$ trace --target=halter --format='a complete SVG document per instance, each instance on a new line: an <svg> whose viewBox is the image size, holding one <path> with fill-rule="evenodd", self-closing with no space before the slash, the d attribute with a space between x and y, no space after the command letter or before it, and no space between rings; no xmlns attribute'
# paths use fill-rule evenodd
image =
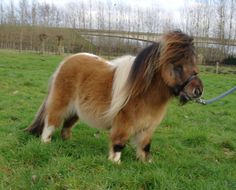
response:
<svg viewBox="0 0 236 190"><path fill-rule="evenodd" d="M183 92L183 90L186 86L186 85L197 77L196 74L191 75L182 85L177 85L174 87L172 87L172 91L175 96L178 96L179 95L182 90Z"/></svg>

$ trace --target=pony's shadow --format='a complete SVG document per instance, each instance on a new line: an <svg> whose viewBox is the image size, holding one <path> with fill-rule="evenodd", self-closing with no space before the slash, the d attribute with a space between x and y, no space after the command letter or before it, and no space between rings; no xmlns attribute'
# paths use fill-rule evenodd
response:
<svg viewBox="0 0 236 190"><path fill-rule="evenodd" d="M58 149L56 152L57 154L60 150L62 155L67 156L73 157L73 159L95 158L97 159L101 158L106 160L107 158L108 160L109 142L109 135L107 131L99 130L93 128L87 127L81 127L83 132L81 134L80 131L80 126L77 126L78 130L73 131L72 137L71 138L67 140L63 140L60 135L60 131L57 131L57 132L54 136L51 143L56 142L56 145ZM124 160L136 160L135 147L128 141L127 145L126 143L126 147L122 152L122 153Z"/></svg>
<svg viewBox="0 0 236 190"><path fill-rule="evenodd" d="M19 142L22 146L22 149L26 149L27 151L31 151L36 157L44 151L49 152L49 155L45 157L44 163L50 160L50 158L59 156L62 157L69 157L75 160L90 158L103 159L108 159L109 143L109 136L107 132L102 130L99 130L78 124L72 132L72 137L67 140L63 140L60 134L61 128L56 131L53 135L51 143L46 144L42 143L40 138L27 133L28 132L22 132L21 130L17 132L17 137ZM135 160L136 158L135 154L134 147L128 143L126 147L122 152L124 160ZM34 150L39 148L39 151Z"/></svg>
<svg viewBox="0 0 236 190"><path fill-rule="evenodd" d="M108 146L108 142L109 138L107 133L103 131L99 131L99 132L95 129L88 128L81 133L80 134L80 129L72 131L72 136L69 140L64 140L61 138L60 131L58 131L53 135L52 142L50 143L55 143L55 145L58 150L63 155L72 157L76 159L84 157L103 156L105 155L107 158ZM80 128L80 126L77 127Z"/></svg>

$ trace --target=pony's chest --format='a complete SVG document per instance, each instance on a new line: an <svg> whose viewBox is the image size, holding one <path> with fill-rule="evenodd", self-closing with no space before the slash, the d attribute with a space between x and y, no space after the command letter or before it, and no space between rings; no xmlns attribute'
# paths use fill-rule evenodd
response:
<svg viewBox="0 0 236 190"><path fill-rule="evenodd" d="M146 130L146 129L155 127L159 125L165 116L166 110L167 105L166 104L162 104L164 105L160 105L157 109L152 109L146 106L138 107L134 108L130 114L131 116L131 121L134 134L135 133L138 131Z"/></svg>

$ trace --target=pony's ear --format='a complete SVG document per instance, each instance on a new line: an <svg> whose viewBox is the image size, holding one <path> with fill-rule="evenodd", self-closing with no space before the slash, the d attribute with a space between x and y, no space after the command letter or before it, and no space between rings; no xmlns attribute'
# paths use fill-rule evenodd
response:
<svg viewBox="0 0 236 190"><path fill-rule="evenodd" d="M189 36L188 42L187 43L191 44L189 45L194 45L194 40L193 36Z"/></svg>
<svg viewBox="0 0 236 190"><path fill-rule="evenodd" d="M181 43L181 47L184 48L191 46L194 46L194 39L191 35L189 38L182 42Z"/></svg>

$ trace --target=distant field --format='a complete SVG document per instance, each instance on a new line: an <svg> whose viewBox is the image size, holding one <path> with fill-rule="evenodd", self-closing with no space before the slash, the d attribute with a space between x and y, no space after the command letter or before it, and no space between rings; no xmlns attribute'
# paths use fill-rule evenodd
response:
<svg viewBox="0 0 236 190"><path fill-rule="evenodd" d="M190 103L184 106L179 106L176 100L172 102L168 110L167 116L155 133L152 144L153 162L149 164L141 163L135 160L135 149L128 145L124 152L121 165L115 165L107 160L108 151L108 138L106 132L102 132L99 138L93 137L97 130L87 127L83 124L78 124L73 131L73 137L67 141L62 141L58 130L54 136L51 144L41 144L39 139L22 131L30 124L47 91L48 80L62 58L58 56L44 56L32 54L26 54L9 51L0 51L0 189L4 190L9 189L62 189L101 190L106 189L129 190L165 189L169 190L182 189L204 190L208 189L217 190L236 189L236 93L231 95L214 104L207 106L198 105L194 103ZM204 98L211 98L236 85L236 74L221 74L217 75L202 67L203 71L201 75L205 85Z"/></svg>

